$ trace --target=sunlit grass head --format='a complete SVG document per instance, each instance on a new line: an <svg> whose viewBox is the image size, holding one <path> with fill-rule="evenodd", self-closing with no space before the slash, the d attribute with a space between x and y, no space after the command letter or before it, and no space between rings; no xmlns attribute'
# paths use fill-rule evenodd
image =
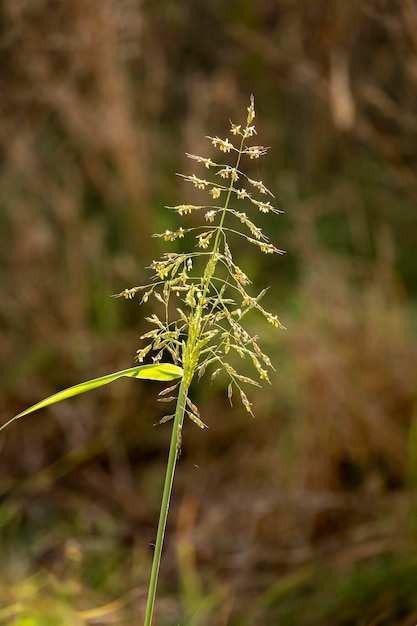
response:
<svg viewBox="0 0 417 626"><path fill-rule="evenodd" d="M262 254L283 254L281 250L271 243L257 223L257 214L276 214L281 212L275 206L273 194L262 181L250 177L245 171L245 161L258 160L266 154L267 147L251 144L256 133L254 100L251 96L245 124L230 123L230 138L206 137L218 151L218 158L187 154L189 158L201 165L201 174L178 174L202 194L201 204L179 204L167 208L186 220L191 213L201 215L201 225L188 226L186 222L175 230L167 230L156 235L168 243L195 240L189 252L167 251L149 267L155 272L149 285L125 290L120 295L130 299L138 292L142 293L141 302L146 302L151 295L162 304L163 315L154 314L147 318L153 327L141 337L147 344L138 350L137 356L139 363L151 352L155 361L159 361L167 351L175 363L183 366L187 390L195 374L199 378L208 370L213 378L223 371L229 376L228 396L231 401L234 389L238 389L241 400L248 411L252 412L251 405L243 389L243 384L259 385L259 381L269 381L268 370L273 365L258 343L258 337L251 335L245 327L244 318L251 309L257 310L269 323L278 328L282 327L276 315L266 310L260 302L267 289L255 294L249 292L251 280L235 261L230 239L239 237ZM256 371L256 380L238 371L232 366L230 356L232 352L250 360Z"/></svg>

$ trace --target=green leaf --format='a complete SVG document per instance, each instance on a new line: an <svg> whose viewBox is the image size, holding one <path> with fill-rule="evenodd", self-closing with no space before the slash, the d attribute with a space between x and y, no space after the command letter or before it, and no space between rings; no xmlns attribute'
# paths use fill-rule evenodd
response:
<svg viewBox="0 0 417 626"><path fill-rule="evenodd" d="M169 363L160 363L158 364L144 365L123 370L78 384L58 392L39 402L10 419L0 427L0 431L14 421L24 416L37 410L105 385L124 376L134 378L147 379L159 381L169 381L181 377L183 373L182 368Z"/></svg>

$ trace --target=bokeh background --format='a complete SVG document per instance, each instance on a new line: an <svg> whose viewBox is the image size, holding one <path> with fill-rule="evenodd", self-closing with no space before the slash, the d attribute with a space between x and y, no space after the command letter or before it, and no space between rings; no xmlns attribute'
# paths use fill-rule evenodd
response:
<svg viewBox="0 0 417 626"><path fill-rule="evenodd" d="M259 165L259 177L271 188L285 214L266 222L264 227L274 244L288 252L284 257L257 256L245 246L235 254L254 279L255 288L271 285L266 302L288 329L279 332L254 319L254 329L276 366L272 386L252 395L256 420L239 407L229 408L224 381L203 382L192 391L209 430L186 424L162 567L156 625L228 626L414 625L417 620L417 502L417 307L417 6L412 0L314 0L198 0L91 0L3 0L0 9L0 423L49 394L77 382L131 365L153 304L141 310L137 301L113 300L110 295L147 281L146 266L166 249L150 234L180 225L164 205L186 202L191 192L175 173L193 171L184 153L206 154L211 148L204 135L225 135L231 120L244 120L250 93L256 94L258 142L272 147ZM158 383L123 381L13 423L0 437L0 623L31 626L141 623L170 431L169 424L153 428L164 409L156 401Z"/></svg>

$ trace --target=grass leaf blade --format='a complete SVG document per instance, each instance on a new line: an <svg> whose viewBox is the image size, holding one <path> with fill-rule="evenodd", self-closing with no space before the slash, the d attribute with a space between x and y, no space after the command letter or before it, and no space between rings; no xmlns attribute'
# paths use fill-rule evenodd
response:
<svg viewBox="0 0 417 626"><path fill-rule="evenodd" d="M72 397L92 390L107 384L122 377L127 377L161 381L169 381L181 377L183 372L181 367L168 363L160 363L134 367L116 372L75 385L54 394L46 398L30 407L12 418L0 427L0 431L2 430L12 422L30 413Z"/></svg>

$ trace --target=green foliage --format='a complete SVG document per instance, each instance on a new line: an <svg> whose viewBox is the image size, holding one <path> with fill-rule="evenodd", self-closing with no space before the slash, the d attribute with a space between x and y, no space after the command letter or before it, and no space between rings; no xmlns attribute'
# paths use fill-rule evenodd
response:
<svg viewBox="0 0 417 626"><path fill-rule="evenodd" d="M23 411L9 420L0 427L0 431L16 420L37 410L95 389L114 381L122 377L126 377L162 381L170 381L182 376L182 371L180 367L169 363L160 363L152 365L144 365L120 371L94 379L78 384L52 395Z"/></svg>

